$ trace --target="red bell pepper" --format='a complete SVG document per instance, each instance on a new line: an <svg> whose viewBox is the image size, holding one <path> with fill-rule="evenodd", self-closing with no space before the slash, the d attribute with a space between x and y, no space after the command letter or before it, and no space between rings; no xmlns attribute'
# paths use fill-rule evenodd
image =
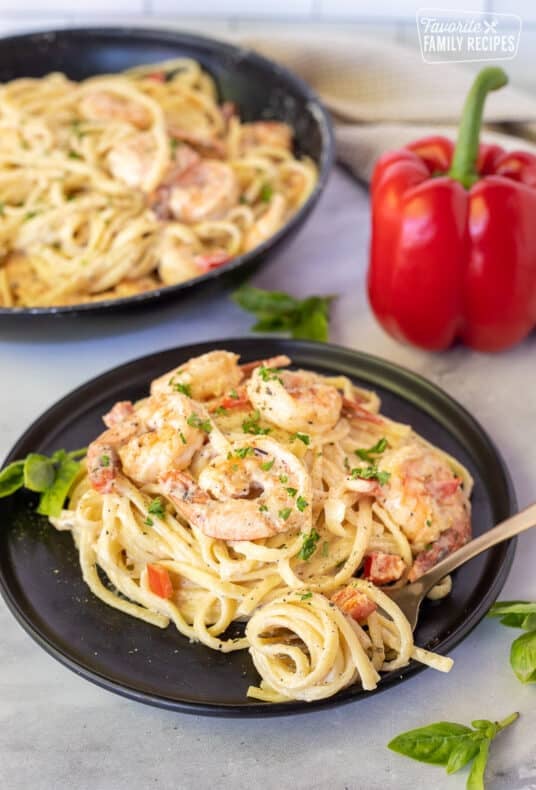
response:
<svg viewBox="0 0 536 790"><path fill-rule="evenodd" d="M160 565L154 564L147 564L148 584L151 592L160 597L166 599L170 599L173 594L173 586L168 571Z"/></svg>
<svg viewBox="0 0 536 790"><path fill-rule="evenodd" d="M465 103L456 148L448 138L437 136L419 140L400 150L386 153L377 161L371 185L372 207L372 233L368 287L372 309L385 330L397 338L431 350L447 349L457 338L477 350L494 351L509 347L525 338L536 324L536 157L526 152L505 152L496 145L478 145L484 103L487 93L506 84L507 76L500 68L483 69L476 78Z"/></svg>

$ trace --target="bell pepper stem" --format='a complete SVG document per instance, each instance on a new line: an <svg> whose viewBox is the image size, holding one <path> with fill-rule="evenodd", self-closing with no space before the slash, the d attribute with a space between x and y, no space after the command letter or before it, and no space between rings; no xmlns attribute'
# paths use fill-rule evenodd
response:
<svg viewBox="0 0 536 790"><path fill-rule="evenodd" d="M507 84L508 78L505 72L500 68L496 67L488 67L481 70L477 75L466 99L464 106L455 149L450 170L448 174L450 178L458 181L468 190L478 179L476 168L479 146L479 141L484 105L488 92L496 90Z"/></svg>

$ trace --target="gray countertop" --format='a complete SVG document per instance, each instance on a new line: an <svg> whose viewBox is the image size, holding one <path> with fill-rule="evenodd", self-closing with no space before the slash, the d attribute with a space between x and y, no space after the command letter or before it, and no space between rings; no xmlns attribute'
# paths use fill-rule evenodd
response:
<svg viewBox="0 0 536 790"><path fill-rule="evenodd" d="M94 686L64 668L31 641L0 602L0 785L8 790L134 790L138 788L274 788L322 788L363 790L465 787L465 772L448 778L442 769L418 764L389 752L384 745L398 732L443 719L467 723L476 718L499 719L518 709L522 718L495 741L487 774L491 790L536 789L536 688L519 684L508 664L509 645L517 633L486 620L451 654L456 664L448 676L429 670L387 692L359 703L298 716L260 720L228 720L170 713L125 700ZM365 190L340 171L334 173L318 207L300 235L255 281L260 286L285 289L297 294L339 293L332 322L332 341L385 357L429 377L467 407L491 434L510 467L521 507L533 500L536 477L535 415L536 335L512 351L496 356L477 354L463 348L433 355L395 343L378 328L367 306L364 284L367 260L368 202ZM76 328L55 321L48 330L1 331L2 384L0 391L0 458L4 456L22 431L46 408L76 385L119 363L173 345L247 333L251 320L222 295L162 308L159 314L80 321ZM536 599L536 531L520 537L516 558L502 598Z"/></svg>

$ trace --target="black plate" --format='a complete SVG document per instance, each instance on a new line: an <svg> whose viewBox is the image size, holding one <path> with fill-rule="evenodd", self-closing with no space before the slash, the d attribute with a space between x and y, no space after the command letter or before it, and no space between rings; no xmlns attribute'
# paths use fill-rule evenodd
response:
<svg viewBox="0 0 536 790"><path fill-rule="evenodd" d="M182 56L195 58L214 79L221 99L236 102L243 120L273 119L285 121L294 129L296 153L310 156L317 165L319 172L318 182L306 202L282 229L253 250L238 257L225 266L186 282L126 298L59 307L0 308L0 321L14 321L81 314L99 314L128 309L155 306L165 300L182 298L200 287L236 284L290 240L309 214L325 185L334 156L333 136L329 117L315 93L300 79L285 68L250 50L212 39L190 34L133 28L87 28L52 31L3 38L0 50L0 82L20 77L39 77L53 71L61 71L76 80L103 73L115 72L143 63L152 63Z"/></svg>
<svg viewBox="0 0 536 790"><path fill-rule="evenodd" d="M31 510L31 495L21 494L0 502L0 586L8 606L26 631L49 653L77 673L103 687L127 697L169 709L215 715L265 715L301 712L369 697L372 693L354 686L329 699L313 703L295 702L271 705L246 698L247 685L259 680L246 651L223 655L199 644L192 644L172 626L163 631L109 607L93 596L83 582L70 533L59 533ZM346 374L359 384L377 390L383 401L382 410L390 417L412 424L422 435L465 463L475 478L473 505L475 536L516 511L515 495L503 462L486 433L466 411L441 390L415 374L374 357L335 346L298 341L248 338L185 346L141 358L102 375L67 395L36 421L13 448L7 461L23 457L30 451L49 452L59 448L74 449L84 445L102 430L101 415L117 400L138 398L146 394L149 380L193 356L218 347L236 351L246 361L282 353L291 356L295 364L327 373ZM514 555L514 541L496 546L456 572L452 594L443 601L424 603L416 635L416 643L444 654L466 636L481 619L501 591ZM383 676L378 692L418 673L423 666L413 662L409 666Z"/></svg>

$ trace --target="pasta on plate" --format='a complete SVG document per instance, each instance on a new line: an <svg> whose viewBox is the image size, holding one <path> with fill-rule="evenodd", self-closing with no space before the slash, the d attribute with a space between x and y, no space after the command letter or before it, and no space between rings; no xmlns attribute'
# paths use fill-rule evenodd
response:
<svg viewBox="0 0 536 790"><path fill-rule="evenodd" d="M129 296L195 278L258 246L279 230L309 197L317 181L316 165L308 158L297 158L292 151L292 128L283 122L268 120L242 123L238 108L229 102L219 104L214 82L196 61L184 58L75 82L58 72L43 77L18 79L0 85L0 307L67 305Z"/></svg>
<svg viewBox="0 0 536 790"><path fill-rule="evenodd" d="M344 378L289 368L291 361L285 356L240 365L238 354L214 351L192 359L151 382L149 396L136 403L121 400L103 417L107 429L89 445L84 470L71 492L68 508L51 521L57 529L70 530L78 547L83 577L93 592L107 604L162 629L173 623L182 635L221 652L248 649L260 677L259 685L249 689L248 695L269 702L323 699L356 682L369 691L380 682L380 673L405 666L412 658L446 672L453 662L414 645L411 627L398 607L381 588L411 582L471 537L470 505L471 477L463 466L405 426L381 415L379 397ZM243 636L229 636L226 631L235 622L244 622ZM436 598L449 593L449 580L435 590Z"/></svg>

